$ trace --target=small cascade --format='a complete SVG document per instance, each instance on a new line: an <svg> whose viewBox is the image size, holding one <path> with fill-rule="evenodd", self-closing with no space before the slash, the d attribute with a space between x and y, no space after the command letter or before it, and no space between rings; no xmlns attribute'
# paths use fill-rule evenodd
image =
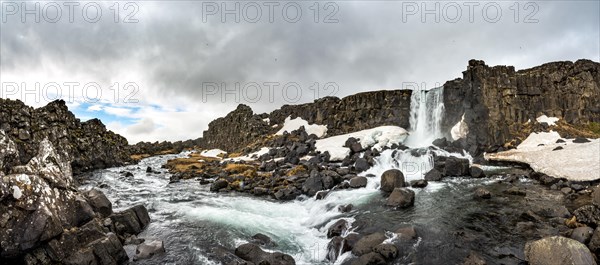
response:
<svg viewBox="0 0 600 265"><path fill-rule="evenodd" d="M410 130L410 134L405 144L410 147L425 147L430 145L432 141L443 136L444 135L441 129L441 124L444 116L443 87L439 87L428 90L423 90L419 89L413 90L411 98L410 117L409 121L411 126Z"/></svg>

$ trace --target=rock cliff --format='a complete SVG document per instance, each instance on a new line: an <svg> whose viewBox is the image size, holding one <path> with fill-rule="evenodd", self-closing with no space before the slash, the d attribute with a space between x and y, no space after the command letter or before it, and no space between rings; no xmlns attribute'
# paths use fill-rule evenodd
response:
<svg viewBox="0 0 600 265"><path fill-rule="evenodd" d="M327 136L332 136L385 125L394 125L409 128L409 119L411 90L395 90L393 91L378 91L361 93L340 99L335 97L327 97L316 100L312 103L297 105L286 105L268 114L254 114L248 106L242 105L226 116L215 120L209 124L209 129L205 131L200 142L202 147L209 148L220 148L227 151L235 151L269 134L273 134L281 127L288 116L292 118L300 117L312 124L326 125L328 129Z"/></svg>
<svg viewBox="0 0 600 265"><path fill-rule="evenodd" d="M464 117L464 122L468 125L469 131L466 140L466 144L471 154L477 155L484 151L494 151L515 137L528 121L535 121L538 116L545 115L559 118L570 124L577 126L584 126L591 122L600 122L600 64L589 60L579 60L575 62L553 62L532 68L517 71L511 66L487 66L483 61L470 60L467 70L463 72L463 78L449 81L444 84L444 92L445 114L443 122L443 130L447 132Z"/></svg>
<svg viewBox="0 0 600 265"><path fill-rule="evenodd" d="M0 99L0 129L13 139L19 154L19 160L9 162L4 164L4 171L13 166L26 163L37 154L39 144L45 139L48 139L61 155L65 156L70 162L74 173L79 173L84 171L120 165L125 162L129 161L129 156L125 149L128 144L125 138L106 129L100 120L94 119L81 123L68 109L64 101L60 100L54 101L43 107L37 109L27 106L22 102L18 100Z"/></svg>

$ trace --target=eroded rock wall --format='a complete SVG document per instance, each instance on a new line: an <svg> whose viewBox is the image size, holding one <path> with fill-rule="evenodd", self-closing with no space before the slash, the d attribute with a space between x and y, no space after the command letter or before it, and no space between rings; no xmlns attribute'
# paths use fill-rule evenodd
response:
<svg viewBox="0 0 600 265"><path fill-rule="evenodd" d="M528 69L516 71L513 66L487 66L483 61L470 60L467 70L463 72L463 78L449 81L444 84L444 101L446 110L442 128L448 132L464 116L470 132L465 140L471 154L477 155L485 151L494 151L515 137L527 121L534 121L538 117L544 114L551 117L557 117L571 124L578 125L584 125L590 122L600 122L600 64L589 60L579 60L575 62L554 62Z"/></svg>
<svg viewBox="0 0 600 265"><path fill-rule="evenodd" d="M201 146L207 148L220 148L231 152L243 147L266 135L274 133L279 130L288 116L292 118L300 117L310 124L326 125L328 129L327 135L332 136L385 125L393 125L408 128L409 124L411 90L392 90L390 91L378 91L361 93L340 99L335 97L326 97L313 102L299 105L285 105L269 114L255 115L248 106L242 105L226 116L215 120L209 124L209 129L204 132Z"/></svg>
<svg viewBox="0 0 600 265"><path fill-rule="evenodd" d="M54 101L43 107L37 109L27 106L23 102L16 100L0 99L0 129L13 138L19 153L19 161L15 161L5 164L4 172L10 166L27 163L38 151L37 147L42 140L47 139L56 147L58 152L65 156L71 163L74 173L79 173L84 171L120 165L130 160L126 149L128 144L125 138L106 129L100 120L94 119L81 123L68 109L64 101L60 100Z"/></svg>

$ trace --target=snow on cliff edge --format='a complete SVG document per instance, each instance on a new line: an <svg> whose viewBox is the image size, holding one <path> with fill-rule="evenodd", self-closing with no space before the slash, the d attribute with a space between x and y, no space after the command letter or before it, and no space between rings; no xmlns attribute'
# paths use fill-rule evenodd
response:
<svg viewBox="0 0 600 265"><path fill-rule="evenodd" d="M403 143L409 133L403 128L396 126L382 126L374 128L355 132L347 134L330 137L316 141L316 150L322 152L329 151L331 161L341 161L350 153L350 149L343 146L348 138L352 137L359 139L360 143L363 148L372 147L380 150L385 146L389 147L394 144L398 144Z"/></svg>

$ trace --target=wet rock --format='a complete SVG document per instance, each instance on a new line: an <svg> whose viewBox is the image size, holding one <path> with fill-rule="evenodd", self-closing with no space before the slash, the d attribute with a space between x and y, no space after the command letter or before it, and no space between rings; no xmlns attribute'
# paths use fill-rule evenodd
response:
<svg viewBox="0 0 600 265"><path fill-rule="evenodd" d="M342 205L338 206L338 210L343 213L346 213L351 211L353 207L353 205L352 204L348 204L346 205Z"/></svg>
<svg viewBox="0 0 600 265"><path fill-rule="evenodd" d="M474 193L474 197L477 199L487 199L491 198L491 194L487 189L483 188L477 188Z"/></svg>
<svg viewBox="0 0 600 265"><path fill-rule="evenodd" d="M263 187L255 187L253 191L253 194L256 196L261 196L265 195L269 193L269 190L267 188Z"/></svg>
<svg viewBox="0 0 600 265"><path fill-rule="evenodd" d="M244 260L236 256L230 251L223 247L219 246L217 247L213 247L211 248L209 254L208 252L209 257L220 262L220 264L231 265L255 265L254 263Z"/></svg>
<svg viewBox="0 0 600 265"><path fill-rule="evenodd" d="M384 257L387 260L391 260L395 259L398 255L398 250L396 246L392 244L387 243L383 243L383 244L378 245L373 248L373 252L377 253Z"/></svg>
<svg viewBox="0 0 600 265"><path fill-rule="evenodd" d="M129 178L134 177L133 173L129 172L125 172L124 175L124 177Z"/></svg>
<svg viewBox="0 0 600 265"><path fill-rule="evenodd" d="M320 200L324 199L329 193L329 191L320 191L316 193L315 198L315 199Z"/></svg>
<svg viewBox="0 0 600 265"><path fill-rule="evenodd" d="M93 254L94 254L99 264L121 264L127 262L129 259L118 238L114 233L108 233L106 238L99 239L91 243L90 244L89 248L93 250ZM82 251L86 251L83 248Z"/></svg>
<svg viewBox="0 0 600 265"><path fill-rule="evenodd" d="M148 166L146 169L146 173L153 173L153 171L152 167Z"/></svg>
<svg viewBox="0 0 600 265"><path fill-rule="evenodd" d="M403 174L400 170L396 169L391 169L386 171L381 175L380 184L380 190L381 190L385 192L391 192L396 188L404 187L406 186L404 176Z"/></svg>
<svg viewBox="0 0 600 265"><path fill-rule="evenodd" d="M448 142L446 138L445 137L443 138L435 139L432 143L433 145L438 147L443 148L447 146L448 146Z"/></svg>
<svg viewBox="0 0 600 265"><path fill-rule="evenodd" d="M153 240L155 241L141 243L141 244L137 246L136 251L136 253L133 259L134 261L146 259L153 257L153 256L158 254L165 253L165 250L163 241L157 240Z"/></svg>
<svg viewBox="0 0 600 265"><path fill-rule="evenodd" d="M399 208L405 208L413 206L414 204L415 193L411 190L406 188L395 188L388 198L386 204L388 206Z"/></svg>
<svg viewBox="0 0 600 265"><path fill-rule="evenodd" d="M566 195L570 194L573 190L572 189L568 187L565 187L560 189L561 193L565 194Z"/></svg>
<svg viewBox="0 0 600 265"><path fill-rule="evenodd" d="M450 156L450 157L447 158L445 162L444 173L445 176L465 176L469 174L469 160Z"/></svg>
<svg viewBox="0 0 600 265"><path fill-rule="evenodd" d="M562 150L565 149L561 146L557 146L559 147L555 147L554 149L551 150L554 151Z"/></svg>
<svg viewBox="0 0 600 265"><path fill-rule="evenodd" d="M355 163L354 166L354 167L357 172L361 172L367 170L370 166L368 162L365 158L358 158Z"/></svg>
<svg viewBox="0 0 600 265"><path fill-rule="evenodd" d="M386 238L384 234L380 232L376 233L374 233L363 237L357 241L354 245L352 250L352 254L359 256L372 252L374 247L382 243Z"/></svg>
<svg viewBox="0 0 600 265"><path fill-rule="evenodd" d="M425 188L428 184L427 180L413 180L415 181L411 181L411 187L416 188Z"/></svg>
<svg viewBox="0 0 600 265"><path fill-rule="evenodd" d="M525 245L525 255L530 265L545 265L566 264L589 265L597 264L596 263L589 249L583 244L575 240L559 236L553 236L530 242Z"/></svg>
<svg viewBox="0 0 600 265"><path fill-rule="evenodd" d="M433 169L431 170L425 174L424 179L428 181L439 181L442 179L442 175L441 172L436 169Z"/></svg>
<svg viewBox="0 0 600 265"><path fill-rule="evenodd" d="M265 247L271 247L276 246L276 245L269 236L266 235L261 233L257 233L251 237L251 243L257 244L257 245Z"/></svg>
<svg viewBox="0 0 600 265"><path fill-rule="evenodd" d="M146 241L142 238L138 238L136 235L130 235L132 236L127 237L124 242L124 245L138 245ZM109 218L108 220L110 220Z"/></svg>
<svg viewBox="0 0 600 265"><path fill-rule="evenodd" d="M585 244L589 243L590 239L591 239L594 232L594 229L586 226L587 227L579 227L572 230L570 238L582 243Z"/></svg>
<svg viewBox="0 0 600 265"><path fill-rule="evenodd" d="M485 178L486 176L484 172L480 167L472 166L471 166L469 170L471 177L476 178Z"/></svg>
<svg viewBox="0 0 600 265"><path fill-rule="evenodd" d="M346 233L346 232L349 227L347 220L341 219L337 221L332 225L332 226L328 228L327 234L327 238L331 238L335 236L340 236Z"/></svg>
<svg viewBox="0 0 600 265"><path fill-rule="evenodd" d="M485 260L477 254L475 252L471 252L465 259L462 265L485 265L487 264Z"/></svg>
<svg viewBox="0 0 600 265"><path fill-rule="evenodd" d="M327 260L333 262L337 259L340 254L346 252L350 250L350 248L346 241L343 237L339 236L334 236L330 241L327 246L327 257L326 255Z"/></svg>
<svg viewBox="0 0 600 265"><path fill-rule="evenodd" d="M104 194L100 191L96 189L93 189L83 194L86 196L89 203L93 208L96 212L100 213L102 217L106 217L112 214L112 204Z"/></svg>
<svg viewBox="0 0 600 265"><path fill-rule="evenodd" d="M407 227L402 227L396 230L395 232L401 240L410 240L415 239L417 238L417 234L415 228L412 226L405 226Z"/></svg>
<svg viewBox="0 0 600 265"><path fill-rule="evenodd" d="M360 176L356 176L358 177L352 177L354 178L350 179L349 184L351 188L361 188L366 187L367 183L368 182L366 177Z"/></svg>
<svg viewBox="0 0 600 265"><path fill-rule="evenodd" d="M228 187L229 183L227 180L223 179L218 179L212 183L210 187L210 191L217 192L220 190Z"/></svg>
<svg viewBox="0 0 600 265"><path fill-rule="evenodd" d="M350 264L352 265L383 265L387 264L384 257L377 253L373 252L370 253L366 254L365 254L361 256L355 261Z"/></svg>
<svg viewBox="0 0 600 265"><path fill-rule="evenodd" d="M271 253L263 251L258 245L250 243L246 243L241 245L235 249L235 255L247 261L253 262L255 264L283 265L295 265L294 259L289 255L278 252L273 252Z"/></svg>
<svg viewBox="0 0 600 265"><path fill-rule="evenodd" d="M526 192L525 191L520 189L521 188L515 187L514 186L504 191L504 193L511 195L522 196L526 196Z"/></svg>

